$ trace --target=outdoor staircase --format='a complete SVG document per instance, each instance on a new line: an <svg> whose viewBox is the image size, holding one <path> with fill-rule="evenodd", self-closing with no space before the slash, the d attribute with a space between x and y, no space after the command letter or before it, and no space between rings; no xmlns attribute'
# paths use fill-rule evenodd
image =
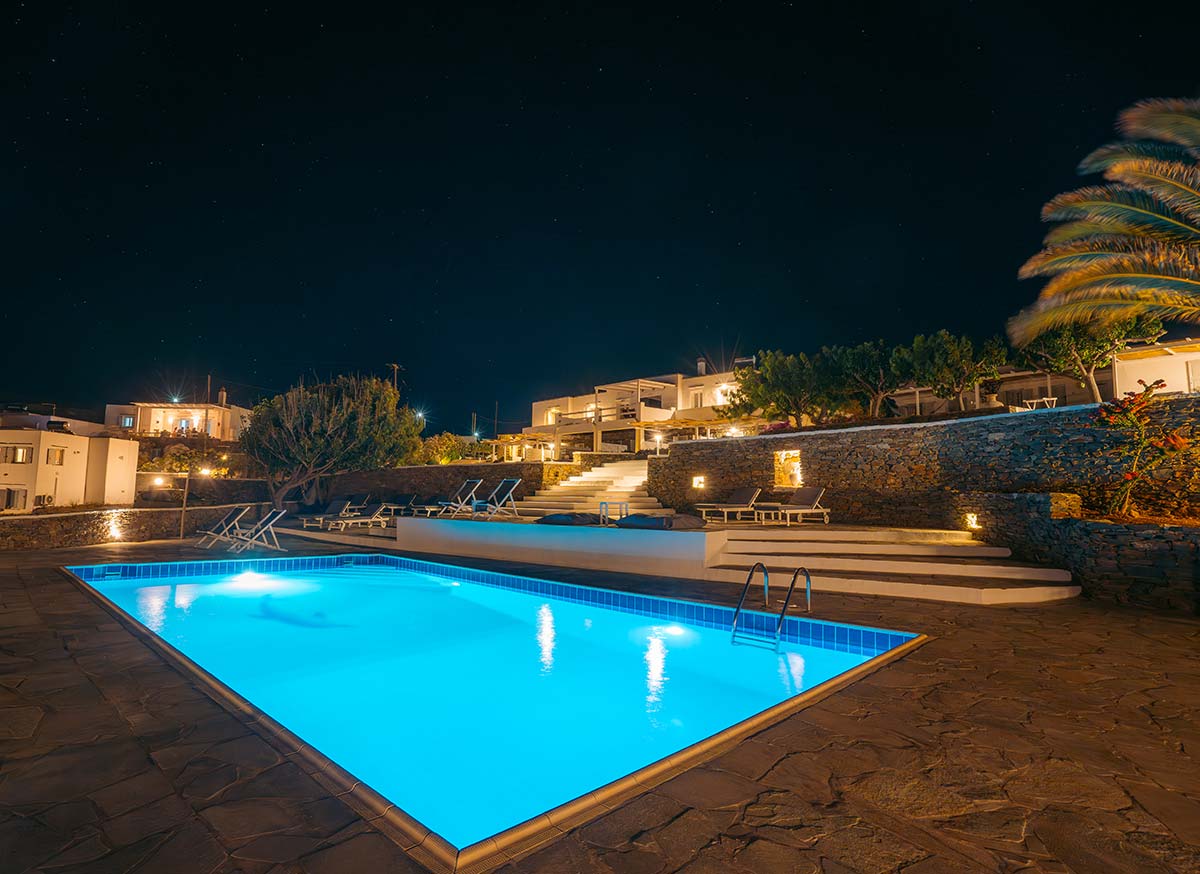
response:
<svg viewBox="0 0 1200 874"><path fill-rule="evenodd" d="M609 515L615 518L617 514L616 501L628 503L630 513L645 513L659 515L673 514L673 510L663 508L658 500L648 495L646 485L648 473L646 460L633 459L605 464L569 478L516 502L521 517L538 517L556 513L579 512L597 513L601 502L610 501Z"/></svg>
<svg viewBox="0 0 1200 874"><path fill-rule="evenodd" d="M711 562L706 574L709 579L743 583L750 568L757 562L763 562L771 574L785 581L797 567L804 566L812 573L814 591L822 591L928 599L983 604L1029 603L1073 597L1080 594L1068 571L1011 561L1008 548L985 545L973 539L969 532L926 529L875 528L810 524L774 529L729 527L727 543Z"/></svg>

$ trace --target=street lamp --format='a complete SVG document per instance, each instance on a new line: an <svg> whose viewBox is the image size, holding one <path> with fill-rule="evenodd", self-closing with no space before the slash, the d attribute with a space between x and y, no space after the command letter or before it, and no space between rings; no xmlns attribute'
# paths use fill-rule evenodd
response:
<svg viewBox="0 0 1200 874"><path fill-rule="evenodd" d="M654 438L656 445L656 455L661 456L662 434L655 434Z"/></svg>

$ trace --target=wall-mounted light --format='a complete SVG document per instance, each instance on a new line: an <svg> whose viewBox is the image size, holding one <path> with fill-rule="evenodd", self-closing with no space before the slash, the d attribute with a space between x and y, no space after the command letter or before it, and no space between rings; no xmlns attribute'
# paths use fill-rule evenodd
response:
<svg viewBox="0 0 1200 874"><path fill-rule="evenodd" d="M210 468L205 467L200 469L199 473L203 476L210 476L212 472Z"/></svg>
<svg viewBox="0 0 1200 874"><path fill-rule="evenodd" d="M965 521L967 529L972 530L981 530L983 526L979 522L978 513L965 513Z"/></svg>
<svg viewBox="0 0 1200 874"><path fill-rule="evenodd" d="M165 481L163 477L159 476L154 478L153 483L156 486L163 486Z"/></svg>
<svg viewBox="0 0 1200 874"><path fill-rule="evenodd" d="M692 477L692 489L704 489L706 486L706 477L703 475L698 475Z"/></svg>
<svg viewBox="0 0 1200 874"><path fill-rule="evenodd" d="M120 540L122 535L118 520L118 516L114 513L109 516L108 525L108 533L111 540Z"/></svg>

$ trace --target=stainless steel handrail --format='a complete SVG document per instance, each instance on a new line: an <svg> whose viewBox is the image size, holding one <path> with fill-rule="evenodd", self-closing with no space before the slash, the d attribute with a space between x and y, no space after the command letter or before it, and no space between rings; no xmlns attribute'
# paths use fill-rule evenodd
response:
<svg viewBox="0 0 1200 874"><path fill-rule="evenodd" d="M777 621L776 632L776 643L780 639L783 625L785 620L788 606L800 573L803 572L806 578L806 604L807 612L811 613L811 576L807 568L801 566L794 571Z"/></svg>
<svg viewBox="0 0 1200 874"><path fill-rule="evenodd" d="M768 571L764 563L760 561L754 564L750 569L735 611L731 627L731 640L736 638L737 625L748 591L756 570L761 568L763 576L764 592L764 603L769 605L769 578Z"/></svg>

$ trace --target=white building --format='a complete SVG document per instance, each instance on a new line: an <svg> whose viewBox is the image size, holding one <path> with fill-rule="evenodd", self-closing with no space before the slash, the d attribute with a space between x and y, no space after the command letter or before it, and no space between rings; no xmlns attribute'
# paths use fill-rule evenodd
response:
<svg viewBox="0 0 1200 874"><path fill-rule="evenodd" d="M685 430L696 436L706 429L705 422L718 426L719 407L728 403L736 384L733 370L710 373L705 359L698 359L696 374L673 373L649 377L639 377L595 386L591 393L540 400L532 404L532 424L522 432L529 442L512 444L514 451L530 452L540 439L552 458L571 450L605 451L619 449L638 451L645 445L654 446L653 435ZM735 368L754 366L753 358L734 361Z"/></svg>
<svg viewBox="0 0 1200 874"><path fill-rule="evenodd" d="M0 429L30 429L59 431L86 436L96 436L104 432L106 426L102 423L41 413L34 413L23 407L7 407L0 411Z"/></svg>
<svg viewBox="0 0 1200 874"><path fill-rule="evenodd" d="M1138 379L1150 383L1160 378L1167 383L1159 394L1174 394L1200 392L1200 340L1185 338L1165 342L1137 345L1116 354L1111 365L1097 369L1095 376L1102 398L1110 400L1127 392L1139 390ZM1089 389L1073 377L1010 368L1000 374L997 399L1000 404L1016 409L1022 409L1030 404L1062 406L1094 403ZM958 409L954 401L935 397L930 388L902 389L892 395L902 415L932 415ZM981 386L964 398L968 410L987 405Z"/></svg>
<svg viewBox="0 0 1200 874"><path fill-rule="evenodd" d="M134 502L138 449L137 441L104 437L90 437L52 430L4 428L0 430L0 513L27 513L40 506L70 506L82 504L130 505Z"/></svg>
<svg viewBox="0 0 1200 874"><path fill-rule="evenodd" d="M206 435L216 440L231 441L238 439L251 413L249 409L227 403L226 391L221 388L217 403L148 402L135 402L127 404L108 404L105 409L105 427L122 430L131 434L177 436L189 436Z"/></svg>

